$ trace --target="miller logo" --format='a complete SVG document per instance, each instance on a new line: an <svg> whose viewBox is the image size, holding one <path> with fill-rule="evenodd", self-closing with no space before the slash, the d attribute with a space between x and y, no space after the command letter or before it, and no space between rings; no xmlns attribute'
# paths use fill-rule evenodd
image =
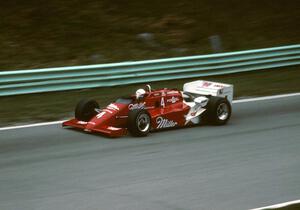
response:
<svg viewBox="0 0 300 210"><path fill-rule="evenodd" d="M177 124L177 122L172 121L174 120L169 120L162 117L157 117L159 118L156 118L157 127L158 129L161 128L166 128L175 127Z"/></svg>

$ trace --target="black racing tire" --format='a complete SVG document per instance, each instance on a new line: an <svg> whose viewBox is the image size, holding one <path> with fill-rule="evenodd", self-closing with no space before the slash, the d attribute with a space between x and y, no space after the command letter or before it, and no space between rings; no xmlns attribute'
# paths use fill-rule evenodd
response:
<svg viewBox="0 0 300 210"><path fill-rule="evenodd" d="M134 136L138 137L147 136L150 131L151 127L151 119L150 115L147 110L141 109L132 109L134 110L130 110L128 114L128 129L131 135Z"/></svg>
<svg viewBox="0 0 300 210"><path fill-rule="evenodd" d="M75 109L75 118L78 120L87 122L88 121L97 114L97 111L94 109L99 109L99 104L94 100L88 99L87 99L80 100Z"/></svg>
<svg viewBox="0 0 300 210"><path fill-rule="evenodd" d="M205 114L205 121L212 124L217 125L224 125L227 123L231 116L232 108L230 103L226 98L218 97L211 96L209 99L207 106L206 105L207 110Z"/></svg>

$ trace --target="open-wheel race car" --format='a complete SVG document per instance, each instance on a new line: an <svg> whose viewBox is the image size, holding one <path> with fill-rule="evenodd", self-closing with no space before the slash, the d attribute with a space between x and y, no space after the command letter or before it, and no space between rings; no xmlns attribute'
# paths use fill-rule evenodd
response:
<svg viewBox="0 0 300 210"><path fill-rule="evenodd" d="M143 89L139 89L132 96L120 98L106 107L100 110L98 103L94 100L83 99L77 105L75 109L75 118L67 121L63 122L63 126L71 127L83 130L87 132L91 132L100 133L110 137L119 137L127 134L127 130L132 136L146 136L150 131L176 127L181 127L207 123L218 125L225 125L230 118L232 110L233 89L233 85L207 81L200 80L184 84L183 91L165 88L157 90L152 90L149 84Z"/></svg>

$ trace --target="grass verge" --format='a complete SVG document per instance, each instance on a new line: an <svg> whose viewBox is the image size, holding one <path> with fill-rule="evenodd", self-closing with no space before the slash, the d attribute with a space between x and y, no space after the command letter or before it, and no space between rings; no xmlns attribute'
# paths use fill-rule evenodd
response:
<svg viewBox="0 0 300 210"><path fill-rule="evenodd" d="M77 102L82 98L93 98L97 100L101 106L104 106L111 102L118 97L134 93L136 89L143 87L143 84L133 84L135 85L119 86L108 88L100 88L80 90L59 92L44 93L4 97L0 97L0 127L4 126L28 123L50 121L72 117L74 108ZM188 79L164 81L151 83L153 88L161 88L166 87L182 89L183 84L187 82L199 79L209 80L234 84L235 88L235 98L251 97L296 92L300 92L300 74L299 67L292 67L277 69L265 70L257 72L251 72L217 76Z"/></svg>

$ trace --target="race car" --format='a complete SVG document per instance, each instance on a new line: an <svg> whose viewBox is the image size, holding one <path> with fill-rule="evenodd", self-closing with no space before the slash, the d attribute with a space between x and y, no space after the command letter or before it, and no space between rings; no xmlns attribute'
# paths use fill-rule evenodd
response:
<svg viewBox="0 0 300 210"><path fill-rule="evenodd" d="M163 129L196 125L207 123L218 125L223 125L227 123L231 116L232 109L233 89L233 85L207 81L199 80L184 84L182 91L175 89L171 89L165 88L156 90L152 90L151 85L146 85L144 89L139 89L132 95L128 97L123 97L118 99L101 110L98 104L95 100L85 99L81 100L77 105L75 109L75 118L62 123L63 127L71 127L83 130L87 132L99 133L111 137L119 137L127 134L128 130L131 135L140 137L148 135L150 131Z"/></svg>

